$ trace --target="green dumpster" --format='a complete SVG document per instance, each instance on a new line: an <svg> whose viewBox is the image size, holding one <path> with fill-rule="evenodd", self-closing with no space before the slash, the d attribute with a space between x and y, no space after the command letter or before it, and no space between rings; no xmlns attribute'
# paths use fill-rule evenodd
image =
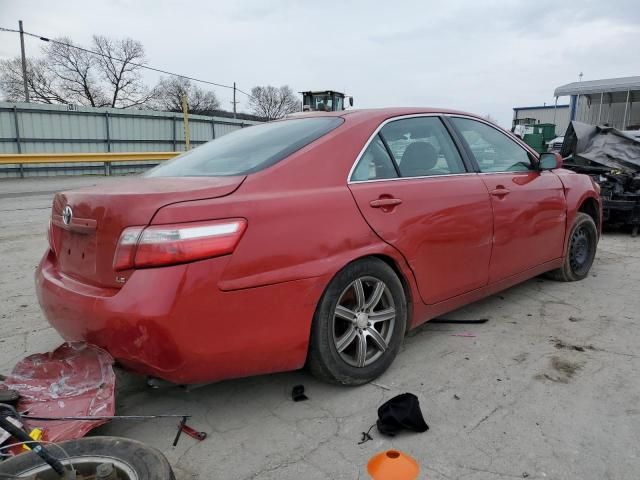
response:
<svg viewBox="0 0 640 480"><path fill-rule="evenodd" d="M544 142L547 142L551 140L556 137L555 131L556 125L551 123L543 123L535 125L536 132L535 130L534 133L542 133Z"/></svg>
<svg viewBox="0 0 640 480"><path fill-rule="evenodd" d="M544 137L542 133L526 133L523 139L525 143L531 147L539 153L542 153L546 151Z"/></svg>

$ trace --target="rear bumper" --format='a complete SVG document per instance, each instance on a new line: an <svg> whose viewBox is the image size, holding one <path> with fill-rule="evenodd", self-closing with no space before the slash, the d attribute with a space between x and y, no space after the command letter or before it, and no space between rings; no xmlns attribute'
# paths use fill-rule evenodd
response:
<svg viewBox="0 0 640 480"><path fill-rule="evenodd" d="M36 272L36 289L39 302L48 321L67 341L86 341L104 348L122 365L142 374L155 376L180 384L208 382L229 378L301 368L305 361L312 316L327 279L319 277L229 292L219 290L216 283L228 261L228 256L177 266L136 270L120 289L99 288L87 285L60 274L53 254L47 251Z"/></svg>

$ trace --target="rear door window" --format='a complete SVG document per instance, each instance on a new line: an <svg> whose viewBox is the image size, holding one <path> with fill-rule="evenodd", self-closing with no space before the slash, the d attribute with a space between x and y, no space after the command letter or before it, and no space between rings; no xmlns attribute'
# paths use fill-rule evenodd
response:
<svg viewBox="0 0 640 480"><path fill-rule="evenodd" d="M356 181L379 180L384 179L397 178L398 176L392 160L387 151L386 148L379 135L376 135L365 151L352 174L351 181Z"/></svg>
<svg viewBox="0 0 640 480"><path fill-rule="evenodd" d="M180 155L158 166L146 173L147 177L225 176L244 175L267 168L328 133L342 124L343 119L339 117L312 117L291 119L266 123L243 128L221 137Z"/></svg>
<svg viewBox="0 0 640 480"><path fill-rule="evenodd" d="M416 117L393 121L384 126L380 132L390 149L402 177L417 177L464 173L465 169L462 159L446 128L438 117Z"/></svg>
<svg viewBox="0 0 640 480"><path fill-rule="evenodd" d="M384 126L371 142L356 166L351 177L351 181L361 181L385 179L401 177L423 177L452 174L467 173L463 161L450 135L438 116L408 118L391 121Z"/></svg>

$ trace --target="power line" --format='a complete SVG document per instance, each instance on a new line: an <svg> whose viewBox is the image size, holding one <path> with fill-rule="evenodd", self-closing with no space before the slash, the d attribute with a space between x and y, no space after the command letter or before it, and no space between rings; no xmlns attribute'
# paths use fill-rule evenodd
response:
<svg viewBox="0 0 640 480"><path fill-rule="evenodd" d="M76 49L88 53L124 63L125 62L138 67L156 72L183 78L197 82L224 88L235 90L251 98L252 95L236 87L209 81L160 69L143 64L133 62L122 59L75 45L59 41L25 31L23 31L22 34L44 41ZM0 31L15 33L22 33L18 30L2 27L0 27Z"/></svg>

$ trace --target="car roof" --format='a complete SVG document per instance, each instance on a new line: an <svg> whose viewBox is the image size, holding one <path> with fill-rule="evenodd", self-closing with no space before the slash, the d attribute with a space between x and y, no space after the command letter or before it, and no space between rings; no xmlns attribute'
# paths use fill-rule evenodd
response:
<svg viewBox="0 0 640 480"><path fill-rule="evenodd" d="M385 108L359 109L353 109L341 111L325 112L312 111L310 112L302 112L293 116L310 116L348 117L357 118L360 120L373 120L378 119L382 120L398 116L422 114L456 114L480 118L478 115L460 111L440 108L418 107L389 107Z"/></svg>

